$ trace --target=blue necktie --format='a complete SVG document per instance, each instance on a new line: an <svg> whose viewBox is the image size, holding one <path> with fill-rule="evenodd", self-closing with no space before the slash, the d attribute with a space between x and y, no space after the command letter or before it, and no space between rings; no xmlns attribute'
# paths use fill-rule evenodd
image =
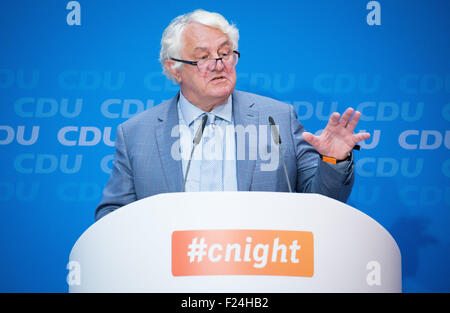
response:
<svg viewBox="0 0 450 313"><path fill-rule="evenodd" d="M208 116L208 123L205 128L202 140L202 159L201 168L200 191L224 191L223 180L223 142L224 134L218 123L220 123L220 119L211 113L206 113Z"/></svg>

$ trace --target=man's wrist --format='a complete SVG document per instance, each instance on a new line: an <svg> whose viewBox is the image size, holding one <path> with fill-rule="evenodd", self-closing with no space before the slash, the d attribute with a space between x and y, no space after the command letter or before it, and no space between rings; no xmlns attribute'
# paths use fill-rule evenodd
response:
<svg viewBox="0 0 450 313"><path fill-rule="evenodd" d="M338 163L351 161L351 151L346 158L341 160L332 157L321 155L320 156L321 160L327 163L334 164L338 164Z"/></svg>
<svg viewBox="0 0 450 313"><path fill-rule="evenodd" d="M350 151L345 159L339 160L335 158L319 154L322 161L332 164L337 164L343 162L347 162L352 160L352 151ZM360 150L360 145L356 144L352 149L353 150Z"/></svg>

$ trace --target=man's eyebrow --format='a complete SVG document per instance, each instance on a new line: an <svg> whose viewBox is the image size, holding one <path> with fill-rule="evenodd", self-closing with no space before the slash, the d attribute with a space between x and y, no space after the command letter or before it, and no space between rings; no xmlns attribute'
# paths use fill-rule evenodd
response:
<svg viewBox="0 0 450 313"><path fill-rule="evenodd" d="M209 50L207 48L203 47L197 47L193 50L196 51L201 50L202 51Z"/></svg>
<svg viewBox="0 0 450 313"><path fill-rule="evenodd" d="M222 43L219 47L220 48L226 45L230 45L231 47L232 43L228 40L226 40L226 41Z"/></svg>
<svg viewBox="0 0 450 313"><path fill-rule="evenodd" d="M218 48L220 49L221 48L224 46L229 45L231 46L231 42L228 40L224 41L221 45L220 44ZM195 51L199 51L198 50L202 51L206 51L209 49L205 47L197 47L193 50Z"/></svg>

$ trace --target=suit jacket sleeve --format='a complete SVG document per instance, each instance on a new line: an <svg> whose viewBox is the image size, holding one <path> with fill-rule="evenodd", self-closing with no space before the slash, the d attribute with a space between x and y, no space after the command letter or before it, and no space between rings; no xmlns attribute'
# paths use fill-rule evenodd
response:
<svg viewBox="0 0 450 313"><path fill-rule="evenodd" d="M122 125L119 125L117 129L113 167L109 181L103 191L103 198L96 210L95 215L95 219L97 220L120 207L128 204L137 200L134 185L134 177L130 159L128 154L125 136Z"/></svg>
<svg viewBox="0 0 450 313"><path fill-rule="evenodd" d="M322 161L318 152L309 144L303 139L302 135L304 128L298 120L297 115L293 107L290 107L291 115L291 133L293 137L293 141L295 146L297 162L297 181L296 192L317 193L330 197L343 202L346 202L351 192L354 181L353 158L353 152L351 161L334 165Z"/></svg>

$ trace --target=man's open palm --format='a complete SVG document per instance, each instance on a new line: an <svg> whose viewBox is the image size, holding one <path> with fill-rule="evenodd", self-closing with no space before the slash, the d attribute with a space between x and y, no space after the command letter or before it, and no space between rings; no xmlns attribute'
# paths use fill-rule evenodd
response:
<svg viewBox="0 0 450 313"><path fill-rule="evenodd" d="M362 133L354 134L354 130L362 114L358 111L355 112L353 108L348 108L344 113L341 118L339 113L335 112L331 115L327 125L320 136L316 136L308 132L303 132L303 138L309 143L322 155L332 157L339 160L345 159L356 144L371 137L369 133Z"/></svg>

